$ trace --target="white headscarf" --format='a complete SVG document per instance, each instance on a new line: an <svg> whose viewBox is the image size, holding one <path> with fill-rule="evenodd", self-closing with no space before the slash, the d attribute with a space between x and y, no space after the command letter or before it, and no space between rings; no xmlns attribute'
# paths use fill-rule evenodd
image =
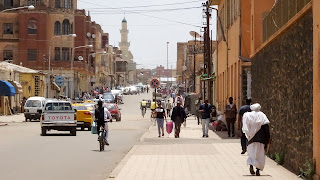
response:
<svg viewBox="0 0 320 180"><path fill-rule="evenodd" d="M248 140L252 139L256 133L260 130L262 125L268 124L270 123L267 117L264 113L260 111L261 107L260 104L257 103L252 105L251 104L250 109L253 111L251 112L246 112L243 116L243 124L242 131L245 133Z"/></svg>

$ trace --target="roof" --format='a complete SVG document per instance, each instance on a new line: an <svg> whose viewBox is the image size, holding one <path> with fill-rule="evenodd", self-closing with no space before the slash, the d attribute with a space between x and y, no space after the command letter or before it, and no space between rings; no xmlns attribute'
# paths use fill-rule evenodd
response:
<svg viewBox="0 0 320 180"><path fill-rule="evenodd" d="M124 22L126 23L127 22L125 18L121 21Z"/></svg>
<svg viewBox="0 0 320 180"><path fill-rule="evenodd" d="M0 69L8 71L12 70L13 71L17 71L21 73L38 73L41 71L35 70L21 66L14 64L3 61L1 62L0 63Z"/></svg>

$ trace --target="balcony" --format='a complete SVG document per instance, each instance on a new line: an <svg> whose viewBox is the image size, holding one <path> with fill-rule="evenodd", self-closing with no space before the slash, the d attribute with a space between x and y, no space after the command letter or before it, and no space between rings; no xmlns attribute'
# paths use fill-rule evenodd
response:
<svg viewBox="0 0 320 180"><path fill-rule="evenodd" d="M267 40L282 27L292 18L304 7L309 3L312 1L310 0L279 0L278 2L265 17L263 20L263 43Z"/></svg>

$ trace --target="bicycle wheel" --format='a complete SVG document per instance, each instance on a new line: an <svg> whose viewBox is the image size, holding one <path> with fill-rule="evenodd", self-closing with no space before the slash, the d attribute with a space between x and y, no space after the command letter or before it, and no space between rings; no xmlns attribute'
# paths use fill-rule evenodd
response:
<svg viewBox="0 0 320 180"><path fill-rule="evenodd" d="M99 142L100 147L100 151L103 151L104 149L104 143L103 139L100 139Z"/></svg>

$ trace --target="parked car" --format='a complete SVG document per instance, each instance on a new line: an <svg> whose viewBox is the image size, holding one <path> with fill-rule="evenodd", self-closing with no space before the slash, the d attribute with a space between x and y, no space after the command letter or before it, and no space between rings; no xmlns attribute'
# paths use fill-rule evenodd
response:
<svg viewBox="0 0 320 180"><path fill-rule="evenodd" d="M94 103L83 103L88 109L90 112L93 119L94 121L95 119L95 108L96 108Z"/></svg>
<svg viewBox="0 0 320 180"><path fill-rule="evenodd" d="M117 98L117 103L119 103L123 104L123 98L122 91L120 90L111 90L111 93L115 96L113 97Z"/></svg>
<svg viewBox="0 0 320 180"><path fill-rule="evenodd" d="M32 97L28 98L24 106L24 111L25 119L26 123L28 119L30 121L33 120L40 120L43 109L44 104L46 100L44 97Z"/></svg>
<svg viewBox="0 0 320 180"><path fill-rule="evenodd" d="M77 127L81 127L81 130L85 130L83 129L88 128L89 132L91 129L91 127L93 120L91 113L87 106L86 106L82 104L74 104L72 105L75 110L78 110L76 111L77 121Z"/></svg>
<svg viewBox="0 0 320 180"><path fill-rule="evenodd" d="M104 93L102 99L107 103L115 103L115 98L112 93Z"/></svg>
<svg viewBox="0 0 320 180"><path fill-rule="evenodd" d="M122 110L116 105L118 104L109 103L105 103L103 106L107 108L111 114L111 116L115 119L117 120L115 121L121 121L121 114L120 110Z"/></svg>
<svg viewBox="0 0 320 180"><path fill-rule="evenodd" d="M42 136L46 135L47 131L53 130L64 131L70 131L71 136L76 136L77 118L75 112L76 110L73 109L70 101L51 100L47 101L46 101L41 118L40 124L41 126L41 134Z"/></svg>

